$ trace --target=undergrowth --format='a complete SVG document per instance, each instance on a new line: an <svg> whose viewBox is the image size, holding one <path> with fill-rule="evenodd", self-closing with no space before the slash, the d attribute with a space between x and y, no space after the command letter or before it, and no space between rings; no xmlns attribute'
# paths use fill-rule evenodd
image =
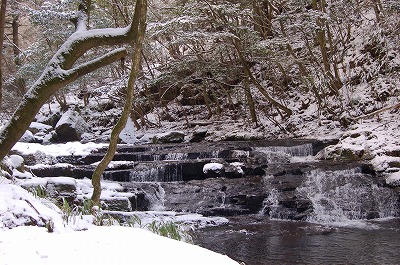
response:
<svg viewBox="0 0 400 265"><path fill-rule="evenodd" d="M189 229L183 225L172 221L162 221L154 220L150 223L143 223L142 219L136 215L132 217L124 223L114 217L108 213L104 213L101 208L93 204L92 199L85 198L81 204L71 204L63 197L61 202L55 199L50 197L45 187L41 185L37 186L27 188L27 190L37 198L43 199L56 205L61 211L63 221L67 224L76 224L78 219L82 219L86 216L92 216L92 223L97 226L101 226L122 225L130 227L136 227L148 230L158 235L185 242L193 242L191 233ZM53 224L49 222L46 226L49 232L53 231Z"/></svg>
<svg viewBox="0 0 400 265"><path fill-rule="evenodd" d="M143 224L142 220L136 215L129 219L126 223L127 226L132 227L137 227L146 229L156 234L173 239L180 241L189 242L193 242L192 236L189 229L183 225L175 222L169 221L161 221L153 220L151 223Z"/></svg>

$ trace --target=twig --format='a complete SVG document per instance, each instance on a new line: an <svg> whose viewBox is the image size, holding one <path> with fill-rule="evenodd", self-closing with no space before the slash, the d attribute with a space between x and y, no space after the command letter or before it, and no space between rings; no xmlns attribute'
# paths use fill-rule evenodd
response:
<svg viewBox="0 0 400 265"><path fill-rule="evenodd" d="M400 103L397 103L396 105L380 109L371 113L357 117L353 120L358 121L356 120L371 118L371 117L381 113L385 111L392 110L390 109L400 108Z"/></svg>

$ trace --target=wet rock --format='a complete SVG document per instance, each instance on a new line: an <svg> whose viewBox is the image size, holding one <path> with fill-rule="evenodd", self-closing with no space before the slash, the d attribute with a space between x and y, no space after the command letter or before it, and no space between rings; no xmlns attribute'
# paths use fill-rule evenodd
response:
<svg viewBox="0 0 400 265"><path fill-rule="evenodd" d="M144 191L134 194L136 195L129 198L129 199L131 203L132 210L135 211L146 211L150 210L150 204L151 204Z"/></svg>
<svg viewBox="0 0 400 265"><path fill-rule="evenodd" d="M251 213L248 209L244 208L234 208L216 207L205 211L202 214L205 216L233 216L249 214Z"/></svg>
<svg viewBox="0 0 400 265"><path fill-rule="evenodd" d="M75 177L74 170L74 166L70 165L62 165L58 164L60 165L45 165L38 167L31 167L30 170L35 176L44 177L58 177L62 176L67 177Z"/></svg>

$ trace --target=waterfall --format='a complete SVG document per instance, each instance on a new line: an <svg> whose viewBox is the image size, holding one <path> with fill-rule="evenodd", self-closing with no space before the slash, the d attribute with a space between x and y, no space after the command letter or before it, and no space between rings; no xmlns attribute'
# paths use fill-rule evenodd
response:
<svg viewBox="0 0 400 265"><path fill-rule="evenodd" d="M278 153L285 154L289 155L293 157L303 157L312 156L313 154L313 148L312 144L308 143L309 144L305 144L293 146L276 146L260 147L256 147L255 150L259 152L266 153Z"/></svg>
<svg viewBox="0 0 400 265"><path fill-rule="evenodd" d="M178 163L162 164L146 163L142 163L134 167L130 172L130 180L133 182L163 182L178 181L182 181L182 164Z"/></svg>
<svg viewBox="0 0 400 265"><path fill-rule="evenodd" d="M165 168L152 164L140 164L133 168L135 169L130 171L130 177L131 181L138 182L154 182L158 181L160 174L164 169Z"/></svg>
<svg viewBox="0 0 400 265"><path fill-rule="evenodd" d="M344 223L353 220L360 220L398 216L398 199L395 192L389 188L380 187L369 178L364 175L359 168L345 170L331 171L314 170L307 174L307 179L302 186L297 188L298 194L310 200L313 208L313 213L306 219L311 222L326 223Z"/></svg>
<svg viewBox="0 0 400 265"><path fill-rule="evenodd" d="M165 191L161 184L157 182L158 183L154 183L158 186L155 187L154 194L151 194L147 193L146 195L150 202L150 209L153 211L161 211L165 210Z"/></svg>
<svg viewBox="0 0 400 265"><path fill-rule="evenodd" d="M167 155L166 153L165 160L174 161L182 161L187 159L188 155L188 153L168 153Z"/></svg>
<svg viewBox="0 0 400 265"><path fill-rule="evenodd" d="M269 215L271 219L283 219L280 215L280 211L278 210L279 206L279 193L277 189L273 188L270 192L267 198L265 198L263 202L263 206L259 214L263 215L268 212Z"/></svg>

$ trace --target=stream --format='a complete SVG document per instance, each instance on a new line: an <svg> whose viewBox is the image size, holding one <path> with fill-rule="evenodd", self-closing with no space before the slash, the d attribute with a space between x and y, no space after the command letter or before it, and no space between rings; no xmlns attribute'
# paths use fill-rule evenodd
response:
<svg viewBox="0 0 400 265"><path fill-rule="evenodd" d="M396 218L371 221L355 221L341 224L341 226L322 225L308 222L280 220L273 220L257 216L231 217L229 225L204 229L196 233L195 243L206 248L228 256L247 265L286 264L379 264L395 265L400 262L400 219Z"/></svg>

